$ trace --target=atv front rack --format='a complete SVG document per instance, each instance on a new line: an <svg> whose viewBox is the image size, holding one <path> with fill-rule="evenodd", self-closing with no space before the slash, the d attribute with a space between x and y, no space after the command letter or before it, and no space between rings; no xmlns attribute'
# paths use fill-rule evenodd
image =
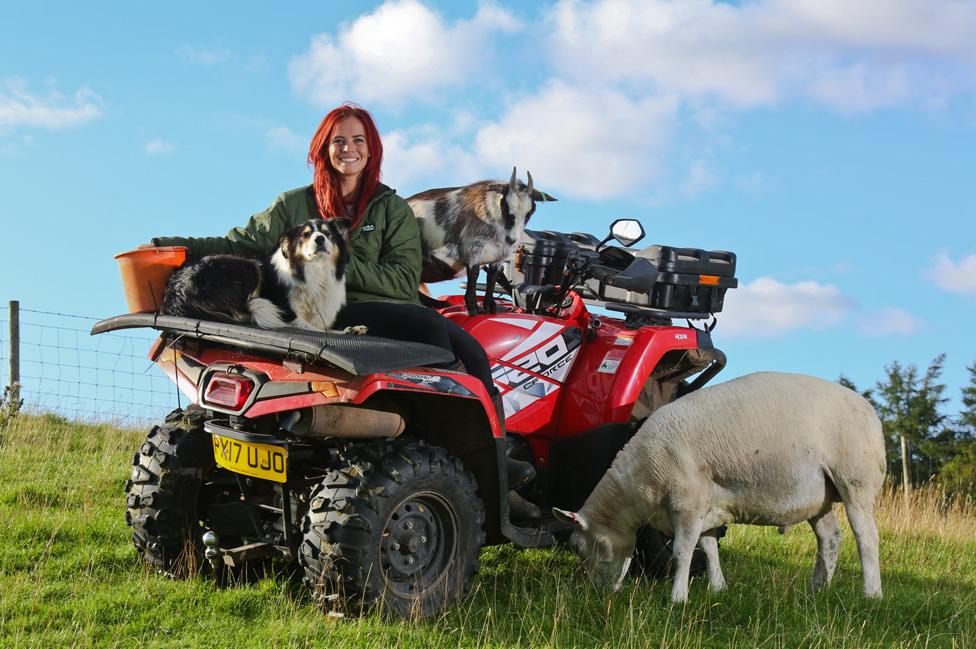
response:
<svg viewBox="0 0 976 649"><path fill-rule="evenodd" d="M324 362L356 375L361 375L452 363L456 359L451 352L435 346L367 335L363 336L315 331L296 328L262 329L252 326L236 325L154 313L140 313L116 316L97 322L90 331L92 335L123 329L148 328L180 336L247 350L297 358L309 363Z"/></svg>

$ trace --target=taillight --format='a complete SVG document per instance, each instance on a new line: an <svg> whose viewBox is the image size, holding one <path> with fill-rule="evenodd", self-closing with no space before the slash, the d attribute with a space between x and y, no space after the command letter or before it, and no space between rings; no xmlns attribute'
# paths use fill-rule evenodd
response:
<svg viewBox="0 0 976 649"><path fill-rule="evenodd" d="M212 375L206 389L203 399L204 403L219 406L233 410L239 410L243 408L254 388L254 380L241 376L222 372Z"/></svg>

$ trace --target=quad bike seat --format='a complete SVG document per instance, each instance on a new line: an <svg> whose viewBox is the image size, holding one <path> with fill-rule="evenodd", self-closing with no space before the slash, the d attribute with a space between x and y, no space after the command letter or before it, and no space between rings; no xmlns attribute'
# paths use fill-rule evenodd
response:
<svg viewBox="0 0 976 649"><path fill-rule="evenodd" d="M100 321L93 326L91 335L122 329L149 328L180 336L264 353L301 358L308 362L320 362L332 365L356 375L362 375L418 367L443 365L455 362L455 356L450 352L436 346L373 336L322 332L296 328L264 329L249 325L229 324L154 313L138 313L117 316Z"/></svg>

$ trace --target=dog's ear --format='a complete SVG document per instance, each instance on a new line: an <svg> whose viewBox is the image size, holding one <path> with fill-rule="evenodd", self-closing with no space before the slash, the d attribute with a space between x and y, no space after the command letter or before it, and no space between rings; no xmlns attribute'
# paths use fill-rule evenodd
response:
<svg viewBox="0 0 976 649"><path fill-rule="evenodd" d="M285 234L280 238L278 246L283 258L288 259L290 254L291 240L289 234Z"/></svg>

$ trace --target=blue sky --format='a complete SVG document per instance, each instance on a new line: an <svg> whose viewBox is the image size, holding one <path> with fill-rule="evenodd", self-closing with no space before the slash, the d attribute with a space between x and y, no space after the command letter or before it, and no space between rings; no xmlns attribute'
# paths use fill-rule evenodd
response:
<svg viewBox="0 0 976 649"><path fill-rule="evenodd" d="M468 3L402 1L349 3L166 3L7 3L0 15L0 92L1 300L20 299L24 307L106 317L125 310L113 255L161 234L220 234L267 206L279 192L310 182L304 149L324 112L344 100L358 101L376 116L386 147L384 179L404 196L425 189L531 170L537 186L561 199L537 209L532 228L601 233L615 217L639 217L651 242L736 251L741 289L730 293L713 339L731 358L725 378L765 368L798 371L835 379L841 372L867 388L893 360L925 366L937 353L948 352L945 376L954 401L976 356L976 202L972 190L976 158L976 2L891 0L765 0L735 4L646 0Z"/></svg>

